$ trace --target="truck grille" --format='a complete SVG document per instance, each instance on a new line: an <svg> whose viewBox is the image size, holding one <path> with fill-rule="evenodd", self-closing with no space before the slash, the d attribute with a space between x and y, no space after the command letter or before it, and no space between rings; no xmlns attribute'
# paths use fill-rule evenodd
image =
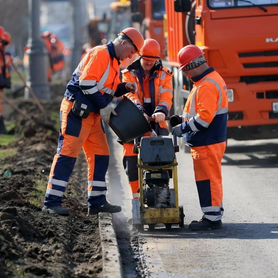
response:
<svg viewBox="0 0 278 278"><path fill-rule="evenodd" d="M277 99L278 101L278 91L267 91L263 92L257 92L256 94L256 98L259 99Z"/></svg>
<svg viewBox="0 0 278 278"><path fill-rule="evenodd" d="M251 52L239 53L238 55L242 65L246 70L250 69L256 70L256 75L241 76L240 81L249 84L261 82L278 82L278 50L272 50L270 51L263 51ZM265 69L268 75L258 75L258 70L263 74Z"/></svg>
<svg viewBox="0 0 278 278"><path fill-rule="evenodd" d="M244 68L266 68L277 67L278 69L278 62L263 62L261 63L243 63Z"/></svg>
<svg viewBox="0 0 278 278"><path fill-rule="evenodd" d="M228 115L228 119L231 120L243 120L244 117L243 112L239 111L240 112L229 112Z"/></svg>
<svg viewBox="0 0 278 278"><path fill-rule="evenodd" d="M243 53L239 53L239 57L241 58L250 57L254 57L269 56L278 56L278 50L274 50L276 51L263 51L259 52Z"/></svg>
<svg viewBox="0 0 278 278"><path fill-rule="evenodd" d="M271 75L267 76L241 76L240 78L240 82L243 82L248 84L262 82L277 82L278 80L278 75Z"/></svg>

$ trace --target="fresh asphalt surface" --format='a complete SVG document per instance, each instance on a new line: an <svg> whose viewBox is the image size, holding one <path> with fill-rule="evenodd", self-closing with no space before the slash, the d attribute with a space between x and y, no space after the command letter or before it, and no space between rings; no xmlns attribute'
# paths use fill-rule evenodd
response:
<svg viewBox="0 0 278 278"><path fill-rule="evenodd" d="M191 221L200 219L201 215L195 182L191 157L188 151L181 150L177 155L179 166L179 189L180 203L184 207L185 217L185 229L175 227L170 232L160 227L153 232L146 230L139 235L141 239L141 248L147 273L144 277L157 278L203 278L228 277L276 278L278 274L278 183L278 140L237 141L229 140L229 145L223 163L224 191L224 225L223 230L197 233L188 231L187 226ZM112 143L113 155L111 159L109 174L110 187L109 191L110 199L114 202L123 206L123 213L118 218L120 225L131 217L131 196L126 177L122 167L122 147L116 143ZM135 272L131 270L124 278L131 278L136 277Z"/></svg>

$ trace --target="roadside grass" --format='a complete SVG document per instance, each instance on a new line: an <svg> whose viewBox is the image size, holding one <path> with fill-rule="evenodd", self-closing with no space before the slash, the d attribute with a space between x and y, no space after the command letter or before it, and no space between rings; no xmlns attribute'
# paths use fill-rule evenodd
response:
<svg viewBox="0 0 278 278"><path fill-rule="evenodd" d="M37 179L35 182L35 189L32 193L31 197L29 198L29 202L33 205L39 208L41 208L42 203L43 203L46 187L46 181L43 179Z"/></svg>
<svg viewBox="0 0 278 278"><path fill-rule="evenodd" d="M7 146L15 142L17 138L16 137L15 135L0 135L0 147L3 146Z"/></svg>
<svg viewBox="0 0 278 278"><path fill-rule="evenodd" d="M5 159L9 157L15 156L17 152L16 148L10 148L2 150L0 148L0 160Z"/></svg>
<svg viewBox="0 0 278 278"><path fill-rule="evenodd" d="M20 87L24 85L22 80L18 75L17 73L13 71L12 74L12 81L13 87ZM20 71L20 72L22 76L26 81L27 77L27 76L25 72Z"/></svg>
<svg viewBox="0 0 278 278"><path fill-rule="evenodd" d="M58 130L59 130L60 126L60 122L58 121L60 121L59 117L59 113L57 111L55 112L51 112L51 121L52 119L55 123L55 129Z"/></svg>
<svg viewBox="0 0 278 278"><path fill-rule="evenodd" d="M1 135L0 137L0 158L2 160L9 157L15 156L17 151L16 148L17 147L7 147L16 141L17 140L16 136L12 135ZM5 147L3 148L1 148L1 147Z"/></svg>

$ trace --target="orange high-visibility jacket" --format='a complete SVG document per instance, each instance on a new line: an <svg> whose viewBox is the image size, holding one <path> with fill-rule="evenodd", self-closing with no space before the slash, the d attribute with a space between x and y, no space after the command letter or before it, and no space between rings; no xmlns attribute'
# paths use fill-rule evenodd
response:
<svg viewBox="0 0 278 278"><path fill-rule="evenodd" d="M185 120L182 127L185 134L185 141L191 146L205 146L223 142L225 142L227 138L228 101L226 83L219 74L211 68L206 71L206 72L201 79L197 80L194 84L194 86L191 91L185 106L183 116Z"/></svg>
<svg viewBox="0 0 278 278"><path fill-rule="evenodd" d="M144 112L150 116L156 112L163 112L167 116L171 108L172 104L173 93L172 78L172 73L159 62L159 63L155 65L152 73L149 78L145 78L143 70L140 63L140 58L134 62L126 69L122 71L122 76L123 82L129 82L135 84L136 88L136 92L127 94L127 97L133 101L139 108L144 110ZM159 124L161 128L168 128L168 123L165 121Z"/></svg>
<svg viewBox="0 0 278 278"><path fill-rule="evenodd" d="M120 70L119 61L116 59L114 47L112 43L107 45L97 46L91 49L83 58L74 72L72 78L68 84L65 96L69 100L80 99L89 106L91 112L99 112L99 109L104 108L107 104L111 102L120 82Z"/></svg>
<svg viewBox="0 0 278 278"><path fill-rule="evenodd" d="M13 59L10 53L5 51L3 48L1 51L0 49L0 89L9 88L11 87L11 72L13 61Z"/></svg>
<svg viewBox="0 0 278 278"><path fill-rule="evenodd" d="M55 39L51 40L51 44L50 55L53 72L58 72L63 70L65 66L65 62L64 51L65 48L63 42L60 40L55 36Z"/></svg>

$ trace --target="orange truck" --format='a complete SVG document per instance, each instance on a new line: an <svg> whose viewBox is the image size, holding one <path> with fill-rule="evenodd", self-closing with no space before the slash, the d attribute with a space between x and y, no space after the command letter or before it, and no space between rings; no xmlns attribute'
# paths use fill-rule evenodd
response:
<svg viewBox="0 0 278 278"><path fill-rule="evenodd" d="M140 27L139 27L145 39L146 38L151 38L155 39L159 42L161 49L161 57L163 60L166 56L166 40L164 34L164 25L165 5L165 1L161 0L130 0L131 8L131 19L133 23L139 23Z"/></svg>
<svg viewBox="0 0 278 278"><path fill-rule="evenodd" d="M166 56L166 40L164 34L164 27L165 5L165 1L161 0L120 0L111 2L111 21L109 33L108 38L112 39L124 28L131 26L131 25L141 31L145 39L146 38L151 38L155 39L159 42L161 49L161 57L163 60Z"/></svg>
<svg viewBox="0 0 278 278"><path fill-rule="evenodd" d="M207 58L209 65L215 68L220 73L227 83L229 95L229 136L238 140L247 139L274 138L278 136L278 47L277 0L197 0L193 2L189 0L166 0L166 32L168 40L168 65L173 69L175 90L174 105L174 113L181 113L191 86L190 81L186 79L178 69L177 56L179 49L190 43L194 43L203 49Z"/></svg>

